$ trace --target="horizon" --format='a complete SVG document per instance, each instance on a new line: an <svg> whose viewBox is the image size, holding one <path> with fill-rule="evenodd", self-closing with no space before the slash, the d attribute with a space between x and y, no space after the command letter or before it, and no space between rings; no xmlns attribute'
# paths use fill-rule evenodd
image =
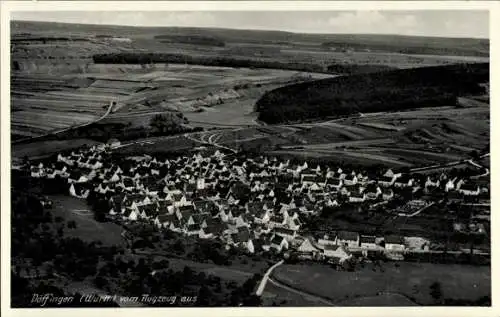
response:
<svg viewBox="0 0 500 317"><path fill-rule="evenodd" d="M191 29L198 29L231 30L243 31L266 32L277 32L293 34L320 35L347 35L370 36L385 36L408 37L434 38L453 39L462 39L491 40L487 37L454 36L428 35L411 35L392 33L320 33L297 32L283 30L265 29L259 29L228 27L209 27L187 26L176 26L172 25L166 26L138 26L118 24L103 24L89 23L67 22L44 21L30 20L11 20L10 23L19 22L52 23L59 24L82 25L92 26L111 27L119 27L144 28L144 29L151 28L168 28Z"/></svg>
<svg viewBox="0 0 500 317"><path fill-rule="evenodd" d="M226 29L256 31L285 32L299 34L314 34L321 35L342 34L365 35L385 35L442 38L467 38L489 40L489 16L488 11L445 11L427 10L425 11L329 11L325 12L269 11L237 11L231 12L221 11L117 12L100 11L96 12L69 11L35 12L12 12L11 22L35 22L58 23L103 26L118 26L144 28L173 28Z"/></svg>

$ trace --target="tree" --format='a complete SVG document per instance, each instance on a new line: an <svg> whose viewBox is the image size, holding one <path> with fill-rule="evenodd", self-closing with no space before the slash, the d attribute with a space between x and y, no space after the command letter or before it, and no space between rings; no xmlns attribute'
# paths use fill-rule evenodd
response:
<svg viewBox="0 0 500 317"><path fill-rule="evenodd" d="M437 304L441 304L443 299L442 288L441 290L441 285L439 282L435 282L430 285L430 294L436 303Z"/></svg>

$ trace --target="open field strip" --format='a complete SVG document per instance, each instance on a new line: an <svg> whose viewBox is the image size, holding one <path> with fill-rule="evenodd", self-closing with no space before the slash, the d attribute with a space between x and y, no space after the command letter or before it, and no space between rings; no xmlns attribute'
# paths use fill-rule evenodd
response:
<svg viewBox="0 0 500 317"><path fill-rule="evenodd" d="M34 111L17 111L12 114L12 120L29 121L38 121L41 123L39 120L48 120L45 122L55 122L53 123L62 122L60 123L68 122L68 120L75 121L85 121L94 119L98 117L97 115L87 114L78 114L76 117L75 114L64 112L56 112L50 111L44 112L43 110L39 111L40 110Z"/></svg>
<svg viewBox="0 0 500 317"><path fill-rule="evenodd" d="M57 96L59 98L66 98L70 100L73 99L83 99L87 100L104 101L108 101L109 103L110 97L111 96L107 95L99 95L91 93L86 93L84 92L78 93L78 91L74 92L64 91L50 91L45 93L47 95Z"/></svg>
<svg viewBox="0 0 500 317"><path fill-rule="evenodd" d="M411 166L412 164L394 159L389 156L371 154L360 151L359 152L350 150L348 151L338 151L332 150L328 151L318 150L313 150L320 153L321 153L358 158L373 162L381 162L387 164L391 164L398 167Z"/></svg>
<svg viewBox="0 0 500 317"><path fill-rule="evenodd" d="M68 100L55 99L43 98L21 98L14 96L10 99L14 106L18 107L27 106L32 106L30 105L36 106L40 105L40 106L69 108L77 106L93 108L102 108L103 103L99 102L91 102L84 100L72 100L68 102Z"/></svg>
<svg viewBox="0 0 500 317"><path fill-rule="evenodd" d="M458 155L456 155L445 153L440 153L432 152L421 150L413 150L397 148L388 148L380 147L381 150L385 152L392 153L398 155L398 153L407 153L412 155L416 157L422 156L426 156L432 159L436 159L437 160L441 159L450 161L457 160L461 159L462 157Z"/></svg>
<svg viewBox="0 0 500 317"><path fill-rule="evenodd" d="M395 143L395 140L388 138L382 138L378 139L364 140L354 141L338 142L318 144L304 145L300 145L301 148L314 150L331 149L339 147L360 146L377 146L380 144L386 144ZM291 146L283 146L283 149L291 148L295 148L299 145L295 145Z"/></svg>
<svg viewBox="0 0 500 317"><path fill-rule="evenodd" d="M353 272L340 272L323 265L316 264L286 265L280 266L275 270L272 278L304 291L333 300L335 304L343 304L347 301L367 297L379 296L386 294L399 294L411 299L422 306L432 304L433 300L429 292L429 286L437 280L442 286L443 296L447 298L451 298L475 300L482 296L488 295L491 287L490 274L490 268L481 266L452 265L400 262L397 267L392 261L383 265L384 272L372 270L369 264L360 270Z"/></svg>
<svg viewBox="0 0 500 317"><path fill-rule="evenodd" d="M271 278L269 278L269 282L273 285L277 287L296 294L302 297L306 300L311 302L318 303L325 306L337 306L331 301L325 298L306 292L298 288L291 287Z"/></svg>
<svg viewBox="0 0 500 317"><path fill-rule="evenodd" d="M372 128L389 131L394 131L398 132L403 130L406 128L405 127L389 125L389 124L378 123L370 122L359 122L355 124L365 127Z"/></svg>
<svg viewBox="0 0 500 317"><path fill-rule="evenodd" d="M355 134L359 135L361 137L373 137L377 135L377 134L362 128L357 127L353 125L345 125L334 122L328 121L330 122L325 122L321 123L321 126L325 126L338 129L342 131L348 131Z"/></svg>

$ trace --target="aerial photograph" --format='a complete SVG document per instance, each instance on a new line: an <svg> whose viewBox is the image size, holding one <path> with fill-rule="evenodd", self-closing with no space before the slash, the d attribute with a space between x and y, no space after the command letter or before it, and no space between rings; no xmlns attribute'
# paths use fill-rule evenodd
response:
<svg viewBox="0 0 500 317"><path fill-rule="evenodd" d="M489 10L268 11L213 11L17 11L10 14L10 266L10 308L108 307L301 307L492 306L490 203L490 57Z"/></svg>

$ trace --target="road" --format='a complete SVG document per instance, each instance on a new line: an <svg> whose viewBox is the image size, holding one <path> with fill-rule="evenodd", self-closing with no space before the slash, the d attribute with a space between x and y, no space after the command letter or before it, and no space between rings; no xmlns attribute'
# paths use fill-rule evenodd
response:
<svg viewBox="0 0 500 317"><path fill-rule="evenodd" d="M419 172L432 169L439 168L451 167L462 164L466 163L474 166L481 169L486 169L486 171L483 175L477 176L475 177L485 176L489 175L489 169L486 168L475 162L471 159L467 160L463 160L455 161L443 164L436 164L428 166L418 168L410 169L410 172ZM490 153L487 153L482 155L478 158L483 158L491 156L490 155Z"/></svg>
<svg viewBox="0 0 500 317"><path fill-rule="evenodd" d="M216 135L218 134L210 135L207 140L206 135L207 134L201 133L199 139L194 137L193 134L184 134L184 137L188 138L188 139L199 143L211 145L216 147L230 151L237 154L237 150L231 148L220 144L215 140L214 141L214 137L217 137L217 140L221 137Z"/></svg>
<svg viewBox="0 0 500 317"><path fill-rule="evenodd" d="M398 214L398 216L405 217L409 217L407 218L413 217L419 214L424 210L434 205L435 203L436 202L432 202L432 203L428 205L421 208L413 213L408 215L404 214Z"/></svg>
<svg viewBox="0 0 500 317"><path fill-rule="evenodd" d="M95 120L71 126L55 131L49 132L45 134L39 136L20 139L18 140L12 141L11 144L16 144L27 141L33 141L51 135L53 135L65 132L70 130L79 128L87 126L98 122L104 119L109 115L113 108L114 103L110 103L110 104L106 112L101 116Z"/></svg>
<svg viewBox="0 0 500 317"><path fill-rule="evenodd" d="M261 296L265 288L265 287L270 275L275 268L283 264L284 262L284 260L282 260L272 266L267 270L260 283L256 292L257 297L258 296Z"/></svg>

